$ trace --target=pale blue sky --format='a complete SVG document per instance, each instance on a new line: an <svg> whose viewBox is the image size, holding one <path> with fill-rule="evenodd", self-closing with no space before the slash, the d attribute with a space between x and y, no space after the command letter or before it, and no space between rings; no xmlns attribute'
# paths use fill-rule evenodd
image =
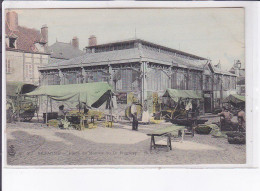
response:
<svg viewBox="0 0 260 191"><path fill-rule="evenodd" d="M49 45L53 44L56 40L63 42L70 42L73 36L78 36L81 49L88 45L88 37L93 34L97 37L98 44L114 41L135 38L135 27L137 37L149 41L173 48L204 57L209 58L215 63L221 61L222 68L227 70L231 68L235 59L239 59L244 63L244 8L213 8L189 9L185 9L33 9L16 10L19 15L19 25L39 29L43 24L47 24L49 28Z"/></svg>

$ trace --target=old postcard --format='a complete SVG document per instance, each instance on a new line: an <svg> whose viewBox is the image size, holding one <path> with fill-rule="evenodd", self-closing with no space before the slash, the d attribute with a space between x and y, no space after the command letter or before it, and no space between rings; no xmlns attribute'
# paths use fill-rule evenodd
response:
<svg viewBox="0 0 260 191"><path fill-rule="evenodd" d="M243 7L229 8L127 8L120 9L114 8L97 9L85 8L80 9L44 8L5 8L4 13L4 34L5 80L6 85L5 104L6 119L5 140L6 163L8 167L26 166L65 166L143 165L163 166L186 165L246 165L248 160L246 151L248 127L246 117L245 71L247 70L245 62L245 11Z"/></svg>

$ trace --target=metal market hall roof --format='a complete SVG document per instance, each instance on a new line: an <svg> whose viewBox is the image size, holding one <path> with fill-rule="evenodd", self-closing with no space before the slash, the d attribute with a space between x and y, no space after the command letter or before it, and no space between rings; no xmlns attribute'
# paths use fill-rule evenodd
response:
<svg viewBox="0 0 260 191"><path fill-rule="evenodd" d="M87 47L85 55L80 56L67 60L48 64L39 68L39 70L47 70L54 69L71 68L89 66L103 65L114 64L121 64L135 62L147 61L152 63L156 63L170 66L174 66L182 68L187 68L201 71L205 70L205 65L211 62L210 60L187 53L158 45L141 40L137 39L135 40L130 40L110 43L106 44L98 45ZM228 72L219 69L212 66L213 72L229 75L235 75Z"/></svg>
<svg viewBox="0 0 260 191"><path fill-rule="evenodd" d="M204 65L209 61L200 57L202 59L196 59L193 57L186 57L186 55L182 55L173 53L168 51L161 51L157 49L153 49L152 47L142 46L132 46L134 47L129 46L129 47L120 50L104 51L85 53L84 55L73 58L72 59L54 63L49 64L40 68L40 70L44 70L62 68L68 68L98 65L115 64L135 62L145 61L162 64L167 65L174 65L179 67L195 69L199 70L203 70Z"/></svg>

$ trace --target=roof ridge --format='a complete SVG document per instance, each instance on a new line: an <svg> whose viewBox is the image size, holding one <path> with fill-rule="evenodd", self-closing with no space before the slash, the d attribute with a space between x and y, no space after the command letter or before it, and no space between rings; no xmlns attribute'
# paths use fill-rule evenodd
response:
<svg viewBox="0 0 260 191"><path fill-rule="evenodd" d="M124 40L123 40L111 42L100 44L98 44L94 46L87 46L85 47L89 47L104 46L110 44L122 43L130 41L138 42L139 40L139 42L142 41L140 42L151 44L151 45L167 49L171 51L176 52L176 53L185 55L195 58L195 59L208 60L207 58L204 58L200 56L194 55L196 54L186 52L179 50L169 47L168 47L164 45L157 44L154 42L149 41L139 38L130 38L132 39Z"/></svg>
<svg viewBox="0 0 260 191"><path fill-rule="evenodd" d="M57 41L53 44L58 43L68 44L71 45L71 43L69 42L63 42Z"/></svg>

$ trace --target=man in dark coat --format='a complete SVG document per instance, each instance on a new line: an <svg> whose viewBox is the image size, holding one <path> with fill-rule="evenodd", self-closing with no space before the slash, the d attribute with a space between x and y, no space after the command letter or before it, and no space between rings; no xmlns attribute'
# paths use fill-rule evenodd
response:
<svg viewBox="0 0 260 191"><path fill-rule="evenodd" d="M58 117L59 122L59 126L62 130L64 128L62 122L62 120L66 119L65 118L64 105L60 105L62 106L59 106Z"/></svg>
<svg viewBox="0 0 260 191"><path fill-rule="evenodd" d="M137 102L133 102L130 108L130 112L131 114L133 119L132 124L132 130L134 130L138 131L138 126L137 111L137 104L136 106Z"/></svg>

